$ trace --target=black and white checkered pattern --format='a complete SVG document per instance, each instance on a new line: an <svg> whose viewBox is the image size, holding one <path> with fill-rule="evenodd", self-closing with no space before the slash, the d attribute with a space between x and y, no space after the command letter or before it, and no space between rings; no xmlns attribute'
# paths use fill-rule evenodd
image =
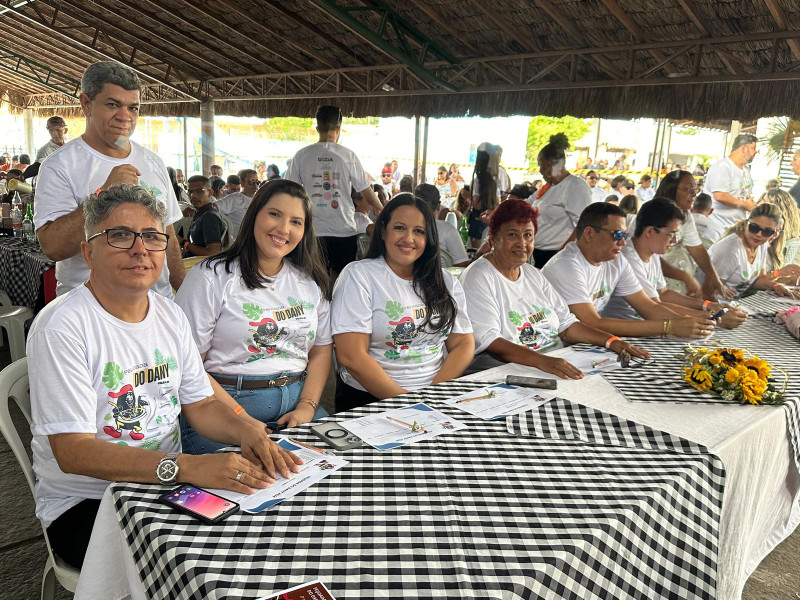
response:
<svg viewBox="0 0 800 600"><path fill-rule="evenodd" d="M319 577L337 598L578 598L582 599L665 598L713 598L715 594L718 527L725 473L719 460L689 442L564 401L548 404L526 417L511 418L521 435L510 435L505 423L484 421L446 406L440 401L482 386L476 382L450 382L345 414L347 418L424 401L468 424L468 429L387 452L364 447L344 453L350 464L319 484L263 513L234 515L223 524L209 527L154 502L161 490L146 485L114 484L114 502L149 599L254 598ZM306 429L296 437L314 443Z"/></svg>
<svg viewBox="0 0 800 600"><path fill-rule="evenodd" d="M54 262L47 258L37 243L27 241L17 238L0 238L0 288L6 291L14 305L34 308L41 288L43 273L54 265Z"/></svg>
<svg viewBox="0 0 800 600"><path fill-rule="evenodd" d="M761 291L741 299L740 304L745 307L753 314L772 316L779 311L785 310L795 304L800 304L800 301L789 301L788 299L779 297L772 292L767 292Z"/></svg>

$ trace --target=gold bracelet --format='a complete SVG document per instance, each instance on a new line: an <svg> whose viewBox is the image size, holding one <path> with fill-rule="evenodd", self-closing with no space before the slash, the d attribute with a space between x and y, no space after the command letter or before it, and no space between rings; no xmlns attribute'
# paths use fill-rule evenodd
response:
<svg viewBox="0 0 800 600"><path fill-rule="evenodd" d="M669 336L671 333L671 324L672 326L671 320L667 320L666 334L665 337L669 337Z"/></svg>
<svg viewBox="0 0 800 600"><path fill-rule="evenodd" d="M312 405L313 409L316 411L319 405L311 400L309 399L300 399L298 403L299 404L304 402L309 404Z"/></svg>

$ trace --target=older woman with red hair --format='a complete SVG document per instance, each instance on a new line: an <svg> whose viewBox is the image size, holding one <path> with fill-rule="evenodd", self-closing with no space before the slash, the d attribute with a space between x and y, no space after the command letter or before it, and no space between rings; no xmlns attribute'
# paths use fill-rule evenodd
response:
<svg viewBox="0 0 800 600"><path fill-rule="evenodd" d="M565 360L543 354L564 345L581 342L607 347L618 354L624 351L636 357L649 358L649 353L610 334L581 323L569 310L568 306L539 271L527 261L532 255L539 211L523 200L512 199L501 203L490 215L488 241L491 251L468 267L460 277L466 295L467 311L472 323L476 349L476 358L469 370L479 370L509 362L532 366L564 378L579 379L583 377L582 372Z"/></svg>

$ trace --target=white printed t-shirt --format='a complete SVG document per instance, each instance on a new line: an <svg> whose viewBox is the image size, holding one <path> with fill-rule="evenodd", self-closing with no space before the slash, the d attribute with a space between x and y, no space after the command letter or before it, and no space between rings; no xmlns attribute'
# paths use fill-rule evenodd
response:
<svg viewBox="0 0 800 600"><path fill-rule="evenodd" d="M723 235L723 229L720 224L710 219L710 217L700 213L692 213L698 234L702 240L707 240L712 243L716 242Z"/></svg>
<svg viewBox="0 0 800 600"><path fill-rule="evenodd" d="M571 235L583 210L592 202L592 193L587 183L580 178L570 174L557 185L551 185L542 197L533 201L532 205L540 210L540 215L538 219L538 229L536 235L536 248L542 250L559 250Z"/></svg>
<svg viewBox="0 0 800 600"><path fill-rule="evenodd" d="M485 352L494 340L501 338L540 352L545 352L564 346L559 335L578 321L566 304L538 269L527 263L521 265L519 278L515 281L509 280L496 269L488 259L482 257L463 272L460 278L467 301L467 310L472 324L476 348L476 358L469 370L481 370L502 364Z"/></svg>
<svg viewBox="0 0 800 600"><path fill-rule="evenodd" d="M470 260L464 245L463 241L457 229L451 224L445 221L436 219L435 221L438 233L440 249L448 253L452 257L454 265ZM442 264L444 267L444 262L442 259Z"/></svg>
<svg viewBox="0 0 800 600"><path fill-rule="evenodd" d="M571 242L551 259L542 270L543 274L568 305L587 303L592 303L599 315L601 315L612 296L626 296L636 293L642 289L625 257L621 255L610 261L605 261L596 266L587 261L575 242Z"/></svg>
<svg viewBox="0 0 800 600"><path fill-rule="evenodd" d="M63 145L59 151L51 155L43 162L39 172L34 205L34 222L37 229L49 222L71 213L90 195L103 185L112 169L120 165L131 164L140 171L139 185L153 194L157 200L167 207L167 219L165 225L170 225L183 217L180 209L164 163L158 155L131 140L131 153L126 158L112 158L94 150L80 137ZM79 286L89 278L89 270L80 253L56 263L57 294L61 295ZM156 292L171 298L172 288L169 282L169 270L165 260L160 278L153 287Z"/></svg>
<svg viewBox="0 0 800 600"><path fill-rule="evenodd" d="M228 194L216 202L217 209L223 214L229 217L233 226L233 230L230 234L234 237L237 236L244 216L252 201L252 197L240 192Z"/></svg>
<svg viewBox="0 0 800 600"><path fill-rule="evenodd" d="M353 151L337 143L329 142L319 142L305 147L298 151L290 161L284 177L302 185L310 197L314 214L314 228L317 236L340 237L349 237L358 234L354 216L355 210L350 194L351 187L360 192L369 187L369 181L360 161Z"/></svg>
<svg viewBox="0 0 800 600"><path fill-rule="evenodd" d="M747 210L740 208L735 208L714 199L713 192L724 192L742 200L752 195L753 182L750 171L750 167L746 165L742 168L737 167L731 159L726 157L710 167L705 179L704 191L712 197L713 212L709 218L725 228L731 226L737 221L747 217Z"/></svg>
<svg viewBox="0 0 800 600"><path fill-rule="evenodd" d="M659 291L666 288L667 284L662 272L660 256L654 253L647 262L642 261L632 242L628 242L622 249L622 256L624 256L646 295L650 298L659 298ZM637 319L641 318L634 309L622 296L612 296L602 315L604 318Z"/></svg>
<svg viewBox="0 0 800 600"><path fill-rule="evenodd" d="M766 267L768 258L768 242L758 246L755 258L752 264L747 261L747 254L742 240L737 234L731 234L722 238L707 250L715 269L720 279L725 286L734 291L739 295L748 290ZM698 270L696 277L702 278L702 273Z"/></svg>
<svg viewBox="0 0 800 600"><path fill-rule="evenodd" d="M606 191L598 185L593 188L590 187L591 193L591 199L592 203L599 202L604 202L607 195Z"/></svg>
<svg viewBox="0 0 800 600"><path fill-rule="evenodd" d="M368 226L373 223L367 214L357 211L354 213L354 217L357 229L357 234L366 233Z"/></svg>
<svg viewBox="0 0 800 600"><path fill-rule="evenodd" d="M249 290L244 283L238 261L231 265L231 273L227 273L224 262L215 260L209 263L203 262L190 270L177 294L176 301L186 314L192 327L194 340L200 353L206 353L204 367L208 372L229 375L259 375L264 376L286 372L300 372L307 368L309 350L315 345L332 344L329 321L330 305L315 282L287 260L272 282L265 287Z"/></svg>
<svg viewBox="0 0 800 600"><path fill-rule="evenodd" d="M424 303L414 290L412 282L399 277L392 271L382 257L350 263L341 272L334 290L331 323L332 334L349 333L365 333L370 335L368 353L395 382L406 390L420 389L430 384L443 364L446 340L451 331L426 332L418 329L426 314ZM466 310L466 303L462 287L448 271L442 271L445 283L456 304L457 312L452 332L457 334L472 333L472 328ZM365 389L342 367L340 375L344 383L361 390Z"/></svg>
<svg viewBox="0 0 800 600"><path fill-rule="evenodd" d="M189 324L178 306L151 290L148 295L149 307L146 318L138 323L123 322L105 311L84 284L43 308L32 325L27 344L27 356L32 369L30 375L33 466L36 477L36 513L46 527L60 515L84 499L100 499L110 482L92 477L63 473L56 462L47 436L66 433L92 434L100 441L175 453L181 449L178 419L181 404L190 404L211 396L213 392L192 339Z"/></svg>

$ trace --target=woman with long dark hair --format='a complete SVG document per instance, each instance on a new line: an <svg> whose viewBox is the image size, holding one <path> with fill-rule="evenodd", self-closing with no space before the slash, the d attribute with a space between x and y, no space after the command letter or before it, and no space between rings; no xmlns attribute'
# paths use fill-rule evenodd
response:
<svg viewBox="0 0 800 600"><path fill-rule="evenodd" d="M303 187L291 180L277 179L263 184L258 190L244 216L236 240L230 248L194 267L187 275L175 300L187 315L217 398L232 405L244 408L243 418L254 418L272 427L275 423L292 427L328 415L318 404L330 371L332 348L329 320L330 313L331 283L321 259L313 229L311 203ZM184 450L191 453L212 452L221 447L192 430L188 423L181 421Z"/></svg>
<svg viewBox="0 0 800 600"><path fill-rule="evenodd" d="M377 218L369 249L364 260L347 265L340 274L334 291L331 324L340 371L336 392L336 412L365 405L375 400L392 397L461 376L474 357L474 343L463 290L455 278L441 268L437 228L432 212L426 203L410 194L400 193L389 202Z"/></svg>
<svg viewBox="0 0 800 600"><path fill-rule="evenodd" d="M664 177L659 185L656 196L668 198L683 211L685 220L681 227L678 243L671 249L671 253L679 253L685 249L705 276L702 288L691 272L687 272L678 268L662 257L661 264L664 276L684 282L687 295L715 301L719 295L724 298L731 298L733 293L724 286L714 267L707 251L700 238L691 210L698 191L693 175L687 171L677 170L670 172Z"/></svg>

